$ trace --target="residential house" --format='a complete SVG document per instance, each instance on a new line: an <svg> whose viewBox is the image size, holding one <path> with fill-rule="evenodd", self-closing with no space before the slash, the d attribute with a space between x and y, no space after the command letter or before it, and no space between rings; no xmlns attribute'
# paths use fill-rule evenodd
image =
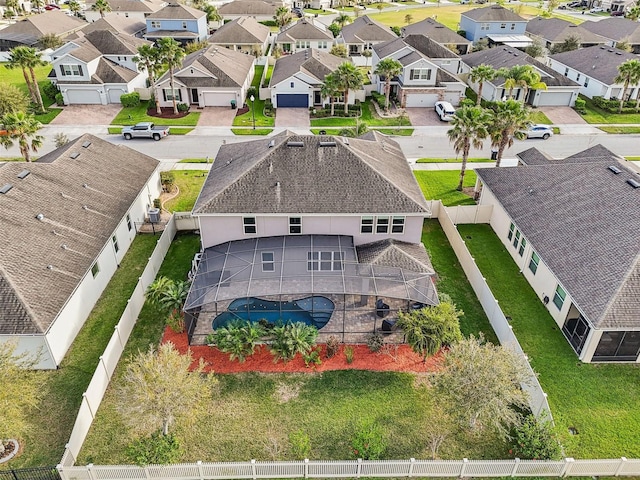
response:
<svg viewBox="0 0 640 480"><path fill-rule="evenodd" d="M63 39L67 36L85 27L87 23L79 18L67 16L63 11L55 10L29 16L0 30L0 52L7 52L16 47L20 46L37 47L40 40L43 36L53 34Z"/></svg>
<svg viewBox="0 0 640 480"><path fill-rule="evenodd" d="M66 104L120 104L120 95L134 92L136 88L146 88L147 73L138 69L132 58L138 54L137 47L150 43L139 38L118 34L108 30L96 30L71 41L51 53L53 69L49 76L50 80L58 86Z"/></svg>
<svg viewBox="0 0 640 480"><path fill-rule="evenodd" d="M317 327L323 340L333 334L346 342L363 342L369 334L392 326L398 311L438 304L433 279L434 273L424 247L420 244L423 220L431 213L398 143L375 132L359 138L299 135L287 131L262 140L222 145L193 210L199 222L203 251L185 306L187 330L191 343L204 343L207 333L233 319L302 321Z"/></svg>
<svg viewBox="0 0 640 480"><path fill-rule="evenodd" d="M588 21L581 24L582 27L593 33L601 36L607 39L609 45L614 47L621 42L628 42L632 49L632 53L640 54L640 23L629 19L618 17L611 17L596 22Z"/></svg>
<svg viewBox="0 0 640 480"><path fill-rule="evenodd" d="M550 50L557 45L562 43L569 38L577 38L581 47L585 48L591 46L605 44L608 40L586 29L581 25L577 25L562 19L554 18L535 17L528 22L526 29L526 33L532 40L536 41L546 48Z"/></svg>
<svg viewBox="0 0 640 480"><path fill-rule="evenodd" d="M427 18L419 22L408 25L402 28L402 36L405 37L409 35L424 35L443 46L448 47L455 47L458 53L462 55L467 53L471 50L472 42L432 18Z"/></svg>
<svg viewBox="0 0 640 480"><path fill-rule="evenodd" d="M134 19L141 22L145 22L146 16L159 10L166 6L167 2L163 0L109 0L109 5L113 14L127 18ZM88 22L93 22L98 20L102 17L99 12L92 9L94 2L87 2L87 7L83 13Z"/></svg>
<svg viewBox="0 0 640 480"><path fill-rule="evenodd" d="M294 54L281 57L276 60L269 85L272 104L275 108L288 107L307 108L311 106L320 106L326 103L320 92L326 76L336 70L339 65L349 60L319 50L305 49ZM360 99L364 101L364 91L357 92L349 91L348 104L353 104L360 93ZM344 98L340 97L335 101L344 102Z"/></svg>
<svg viewBox="0 0 640 480"><path fill-rule="evenodd" d="M284 53L292 53L309 48L328 51L331 49L334 43L334 38L332 33L326 30L322 24L314 24L313 22L303 18L290 26L283 31L276 37L275 44L281 48Z"/></svg>
<svg viewBox="0 0 640 480"><path fill-rule="evenodd" d="M482 64L489 65L497 70L501 68L510 68L520 65L531 65L540 75L541 79L546 85L547 89L529 90L526 99L521 98L524 93L524 89L517 87L513 89L512 96L517 100L522 100L535 107L544 106L573 106L580 90L580 85L573 80L561 74L519 50L511 47L501 46L468 54L461 57L461 73L467 77L467 82L474 91L478 92L478 84L471 81L467 75L473 68ZM504 85L505 78L497 77L492 81L483 83L482 97L486 100L497 101L509 96L509 91Z"/></svg>
<svg viewBox="0 0 640 480"><path fill-rule="evenodd" d="M219 14L224 17L225 20L232 20L250 17L257 21L264 21L273 20L277 9L280 5L274 3L261 0L234 0L218 7Z"/></svg>
<svg viewBox="0 0 640 480"><path fill-rule="evenodd" d="M374 45L398 38L396 34L391 31L390 28L375 21L365 15L354 19L352 23L345 25L342 29L340 34L337 38L337 43L345 45L349 56L354 57L360 56L364 50L372 50Z"/></svg>
<svg viewBox="0 0 640 480"><path fill-rule="evenodd" d="M126 253L136 234L136 225L144 223L147 210L161 191L157 160L131 149L86 134L28 164L12 162L0 166L0 204L0 241L4 247L0 251L0 342L16 340L18 352L40 353L38 368L47 369L57 368Z"/></svg>
<svg viewBox="0 0 640 480"><path fill-rule="evenodd" d="M465 37L472 42L476 42L481 39L488 38L491 43L506 43L512 46L527 46L530 42L525 35L526 30L527 20L519 16L511 10L498 5L492 5L485 7L477 8L461 13L460 26L460 30L465 31Z"/></svg>
<svg viewBox="0 0 640 480"><path fill-rule="evenodd" d="M208 27L206 12L177 3L170 3L160 10L146 16L146 25L147 31L145 38L151 41L156 41L162 38L172 38L184 45L191 42L205 41L208 37Z"/></svg>
<svg viewBox="0 0 640 480"><path fill-rule="evenodd" d="M144 20L140 20L134 17L126 17L113 12L106 14L104 18L100 18L86 25L81 31L85 34L98 30L109 30L115 33L142 38L146 30L146 24Z"/></svg>
<svg viewBox="0 0 640 480"><path fill-rule="evenodd" d="M551 160L534 149L521 153L519 158L526 167L477 169L481 190L479 204L493 206L490 222L492 228L519 267L520 272L529 283L582 362L640 362L640 237L637 233L640 226L640 179L637 168L599 145L562 160Z"/></svg>
<svg viewBox="0 0 640 480"><path fill-rule="evenodd" d="M411 35L405 37L378 44L373 47L372 63L374 73L378 63L384 58L392 58L401 63L403 68L401 73L391 81L391 95L397 98L402 108L417 107L433 107L437 101L447 101L457 106L465 95L466 85L446 70L451 68L457 71L458 64L460 59L455 53L422 35ZM379 93L384 93L385 79L374 74L374 82ZM413 46L418 45L420 49Z"/></svg>
<svg viewBox="0 0 640 480"><path fill-rule="evenodd" d="M594 46L588 48L556 54L549 57L550 68L562 75L577 82L581 85L580 92L590 98L598 96L608 99L619 99L622 94L623 88L622 83L616 83L615 79L618 74L618 66L629 59L639 59L637 55L625 52L612 47L600 46ZM636 99L640 94L640 86L631 84L627 91L628 99Z"/></svg>
<svg viewBox="0 0 640 480"><path fill-rule="evenodd" d="M20 12L29 13L32 11L31 4L30 0L19 0L18 3L19 13L7 7L7 0L0 0L0 18L4 18L7 11L11 10L15 14L19 14Z"/></svg>
<svg viewBox="0 0 640 480"><path fill-rule="evenodd" d="M176 69L174 76L174 90L178 101L194 107L201 107L222 106L229 107L233 104L242 105L254 74L254 57L215 45L189 55L185 57L180 68ZM158 81L156 87L159 92L160 106L172 106L172 91L168 71Z"/></svg>
<svg viewBox="0 0 640 480"><path fill-rule="evenodd" d="M229 49L248 54L258 56L265 54L270 42L270 28L259 23L254 18L248 17L242 17L226 23L213 33L210 38L209 42Z"/></svg>

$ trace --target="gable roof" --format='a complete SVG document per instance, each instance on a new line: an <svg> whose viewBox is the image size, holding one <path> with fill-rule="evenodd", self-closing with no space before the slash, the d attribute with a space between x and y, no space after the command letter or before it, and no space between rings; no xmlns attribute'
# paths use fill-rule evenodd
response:
<svg viewBox="0 0 640 480"><path fill-rule="evenodd" d="M424 35L411 34L404 37L404 42L411 46L424 55L429 58L435 59L438 58L459 58L459 55L430 38Z"/></svg>
<svg viewBox="0 0 640 480"><path fill-rule="evenodd" d="M313 49L306 49L297 52L294 54L281 57L277 59L273 70L270 85L275 85L283 81L300 72L310 76L320 83L324 81L325 76L335 71L340 64L351 61L351 60L335 56L329 53Z"/></svg>
<svg viewBox="0 0 640 480"><path fill-rule="evenodd" d="M591 32L609 39L617 41L628 39L632 45L640 43L640 23L621 17L611 17L598 21L587 21L581 24L582 27Z"/></svg>
<svg viewBox="0 0 640 480"><path fill-rule="evenodd" d="M549 42L554 43L561 42L570 37L579 37L581 44L593 44L604 43L608 40L586 29L581 25L577 25L562 19L556 18L551 18L535 17L527 22L526 32L530 34L535 35Z"/></svg>
<svg viewBox="0 0 640 480"><path fill-rule="evenodd" d="M640 58L636 55L622 51L612 47L596 45L591 47L551 55L550 58L595 79L600 81L607 85L611 85L615 84L614 80L618 73L618 66L627 60Z"/></svg>
<svg viewBox="0 0 640 480"><path fill-rule="evenodd" d="M277 43L291 43L297 40L329 40L333 43L334 38L332 33L310 22L303 18L277 35L276 40Z"/></svg>
<svg viewBox="0 0 640 480"><path fill-rule="evenodd" d="M605 159L616 158L619 160L625 160L620 157L618 157L604 146L598 144L583 151L564 159L555 159L533 147L516 154L516 155L524 165L530 166L539 165L560 164L579 163L583 164L588 163L601 163Z"/></svg>
<svg viewBox="0 0 640 480"><path fill-rule="evenodd" d="M640 328L640 237L637 232L640 226L640 189L635 189L625 182L631 178L639 179L639 175L604 147L598 146L567 158L561 163L525 167L480 169L476 171L483 184L489 188L542 260L548 266L581 311L593 325L599 328ZM617 166L622 172L617 175L608 169L609 164Z"/></svg>
<svg viewBox="0 0 640 480"><path fill-rule="evenodd" d="M521 17L512 11L499 5L492 5L487 7L477 8L461 13L461 16L464 16L477 22L497 22L501 21L520 22L526 22L527 20Z"/></svg>
<svg viewBox="0 0 640 480"><path fill-rule="evenodd" d="M70 17L60 10L55 10L29 16L0 30L0 39L15 41L28 45L34 45L45 35L50 34L54 34L60 37L64 37L80 29L88 23L75 17Z"/></svg>
<svg viewBox="0 0 640 480"><path fill-rule="evenodd" d="M152 13L146 16L146 19L176 20L182 20L199 19L207 15L204 11L189 7L188 6L176 3L170 3L159 10Z"/></svg>
<svg viewBox="0 0 640 480"><path fill-rule="evenodd" d="M136 19L132 17L127 17L113 12L109 12L102 18L90 23L81 30L85 35L96 30L109 30L115 33L127 34L133 36L145 30L146 26L145 22Z"/></svg>
<svg viewBox="0 0 640 480"><path fill-rule="evenodd" d="M471 45L472 42L432 18L427 18L419 22L408 25L402 28L402 36L415 35L424 35L428 37L442 45L451 44L464 44Z"/></svg>
<svg viewBox="0 0 640 480"><path fill-rule="evenodd" d="M89 134L85 134L30 164L9 162L0 167L0 184L12 183L13 188L5 194L0 194L0 222L3 226L0 230L0 277L0 334L32 334L45 333L84 276L91 268L96 259L158 165L157 160L123 146L117 146ZM16 177L24 168L31 173L23 179ZM71 158L72 153L80 153L75 159ZM35 217L39 214L44 215L41 221Z"/></svg>
<svg viewBox="0 0 640 480"><path fill-rule="evenodd" d="M359 263L364 263L374 265L397 267L411 271L424 273L435 274L435 273L428 254L423 244L414 244L393 239L385 239L378 241L356 246L356 250Z"/></svg>
<svg viewBox="0 0 640 480"><path fill-rule="evenodd" d="M496 70L503 67L508 68L519 65L524 65L528 64L534 66L538 71L543 73L541 80L548 86L575 86L579 84L552 69L519 50L511 47L503 46L496 47L464 55L460 59L471 68L483 64L492 66ZM501 85L505 79L501 77L497 77L494 81L490 82L494 85Z"/></svg>
<svg viewBox="0 0 640 480"><path fill-rule="evenodd" d="M225 213L246 213L353 214L386 212L428 214L429 207L398 144L392 140L376 141L326 136L298 135L285 131L275 136L262 140L222 145L193 210L194 214Z"/></svg>
<svg viewBox="0 0 640 480"><path fill-rule="evenodd" d="M226 44L263 44L268 38L271 30L266 26L259 23L252 17L242 17L226 23L213 33L209 38L209 43Z"/></svg>
<svg viewBox="0 0 640 480"><path fill-rule="evenodd" d="M218 8L218 12L222 15L267 15L271 16L275 14L277 8L277 5L261 0L234 0L230 2L222 5Z"/></svg>
<svg viewBox="0 0 640 480"><path fill-rule="evenodd" d="M109 4L112 12L141 12L145 13L158 11L166 5L165 0L109 0ZM87 2L87 8L90 10L95 2Z"/></svg>
<svg viewBox="0 0 640 480"><path fill-rule="evenodd" d="M342 29L340 35L347 44L356 44L370 42L380 42L392 40L398 37L389 28L373 20L366 15L357 18L350 24L345 25Z"/></svg>

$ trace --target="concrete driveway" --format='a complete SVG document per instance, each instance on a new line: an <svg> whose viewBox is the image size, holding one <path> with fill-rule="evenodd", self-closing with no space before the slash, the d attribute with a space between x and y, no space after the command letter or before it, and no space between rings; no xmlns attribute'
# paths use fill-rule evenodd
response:
<svg viewBox="0 0 640 480"><path fill-rule="evenodd" d="M234 118L236 114L236 110L229 107L203 107L205 108L194 110L201 112L198 123L198 126L232 126Z"/></svg>
<svg viewBox="0 0 640 480"><path fill-rule="evenodd" d="M53 125L109 125L122 108L120 104L110 104L108 105L70 105L64 107L62 112L49 124Z"/></svg>
<svg viewBox="0 0 640 480"><path fill-rule="evenodd" d="M562 106L552 107L546 106L538 108L556 125L571 124L586 124L585 120L573 109L570 107Z"/></svg>
<svg viewBox="0 0 640 480"><path fill-rule="evenodd" d="M305 108L278 108L276 111L275 127L285 127L308 128L310 125L309 111Z"/></svg>
<svg viewBox="0 0 640 480"><path fill-rule="evenodd" d="M433 108L405 108L410 121L413 126L441 126L446 125L446 122L441 122L438 117Z"/></svg>

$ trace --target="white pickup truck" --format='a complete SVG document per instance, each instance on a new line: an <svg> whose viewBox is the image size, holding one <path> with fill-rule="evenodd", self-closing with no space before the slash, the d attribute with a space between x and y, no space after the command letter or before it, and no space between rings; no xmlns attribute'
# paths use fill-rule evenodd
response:
<svg viewBox="0 0 640 480"><path fill-rule="evenodd" d="M122 129L122 135L127 140L134 138L152 138L157 141L166 136L169 135L169 127L157 127L151 122L141 122L133 126L127 126Z"/></svg>

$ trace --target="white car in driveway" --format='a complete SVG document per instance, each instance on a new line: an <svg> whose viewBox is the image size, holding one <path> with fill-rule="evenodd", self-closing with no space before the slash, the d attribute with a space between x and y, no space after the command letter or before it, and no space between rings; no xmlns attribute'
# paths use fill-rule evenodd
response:
<svg viewBox="0 0 640 480"><path fill-rule="evenodd" d="M449 102L443 101L439 101L435 103L435 111L439 117L441 121L447 121L447 122L452 120L455 113L455 109Z"/></svg>
<svg viewBox="0 0 640 480"><path fill-rule="evenodd" d="M590 13L596 13L605 12L605 9L601 7L594 7L589 10Z"/></svg>
<svg viewBox="0 0 640 480"><path fill-rule="evenodd" d="M553 136L553 130L551 126L543 124L531 124L523 133L525 134L527 139L534 138L540 138L545 140Z"/></svg>

